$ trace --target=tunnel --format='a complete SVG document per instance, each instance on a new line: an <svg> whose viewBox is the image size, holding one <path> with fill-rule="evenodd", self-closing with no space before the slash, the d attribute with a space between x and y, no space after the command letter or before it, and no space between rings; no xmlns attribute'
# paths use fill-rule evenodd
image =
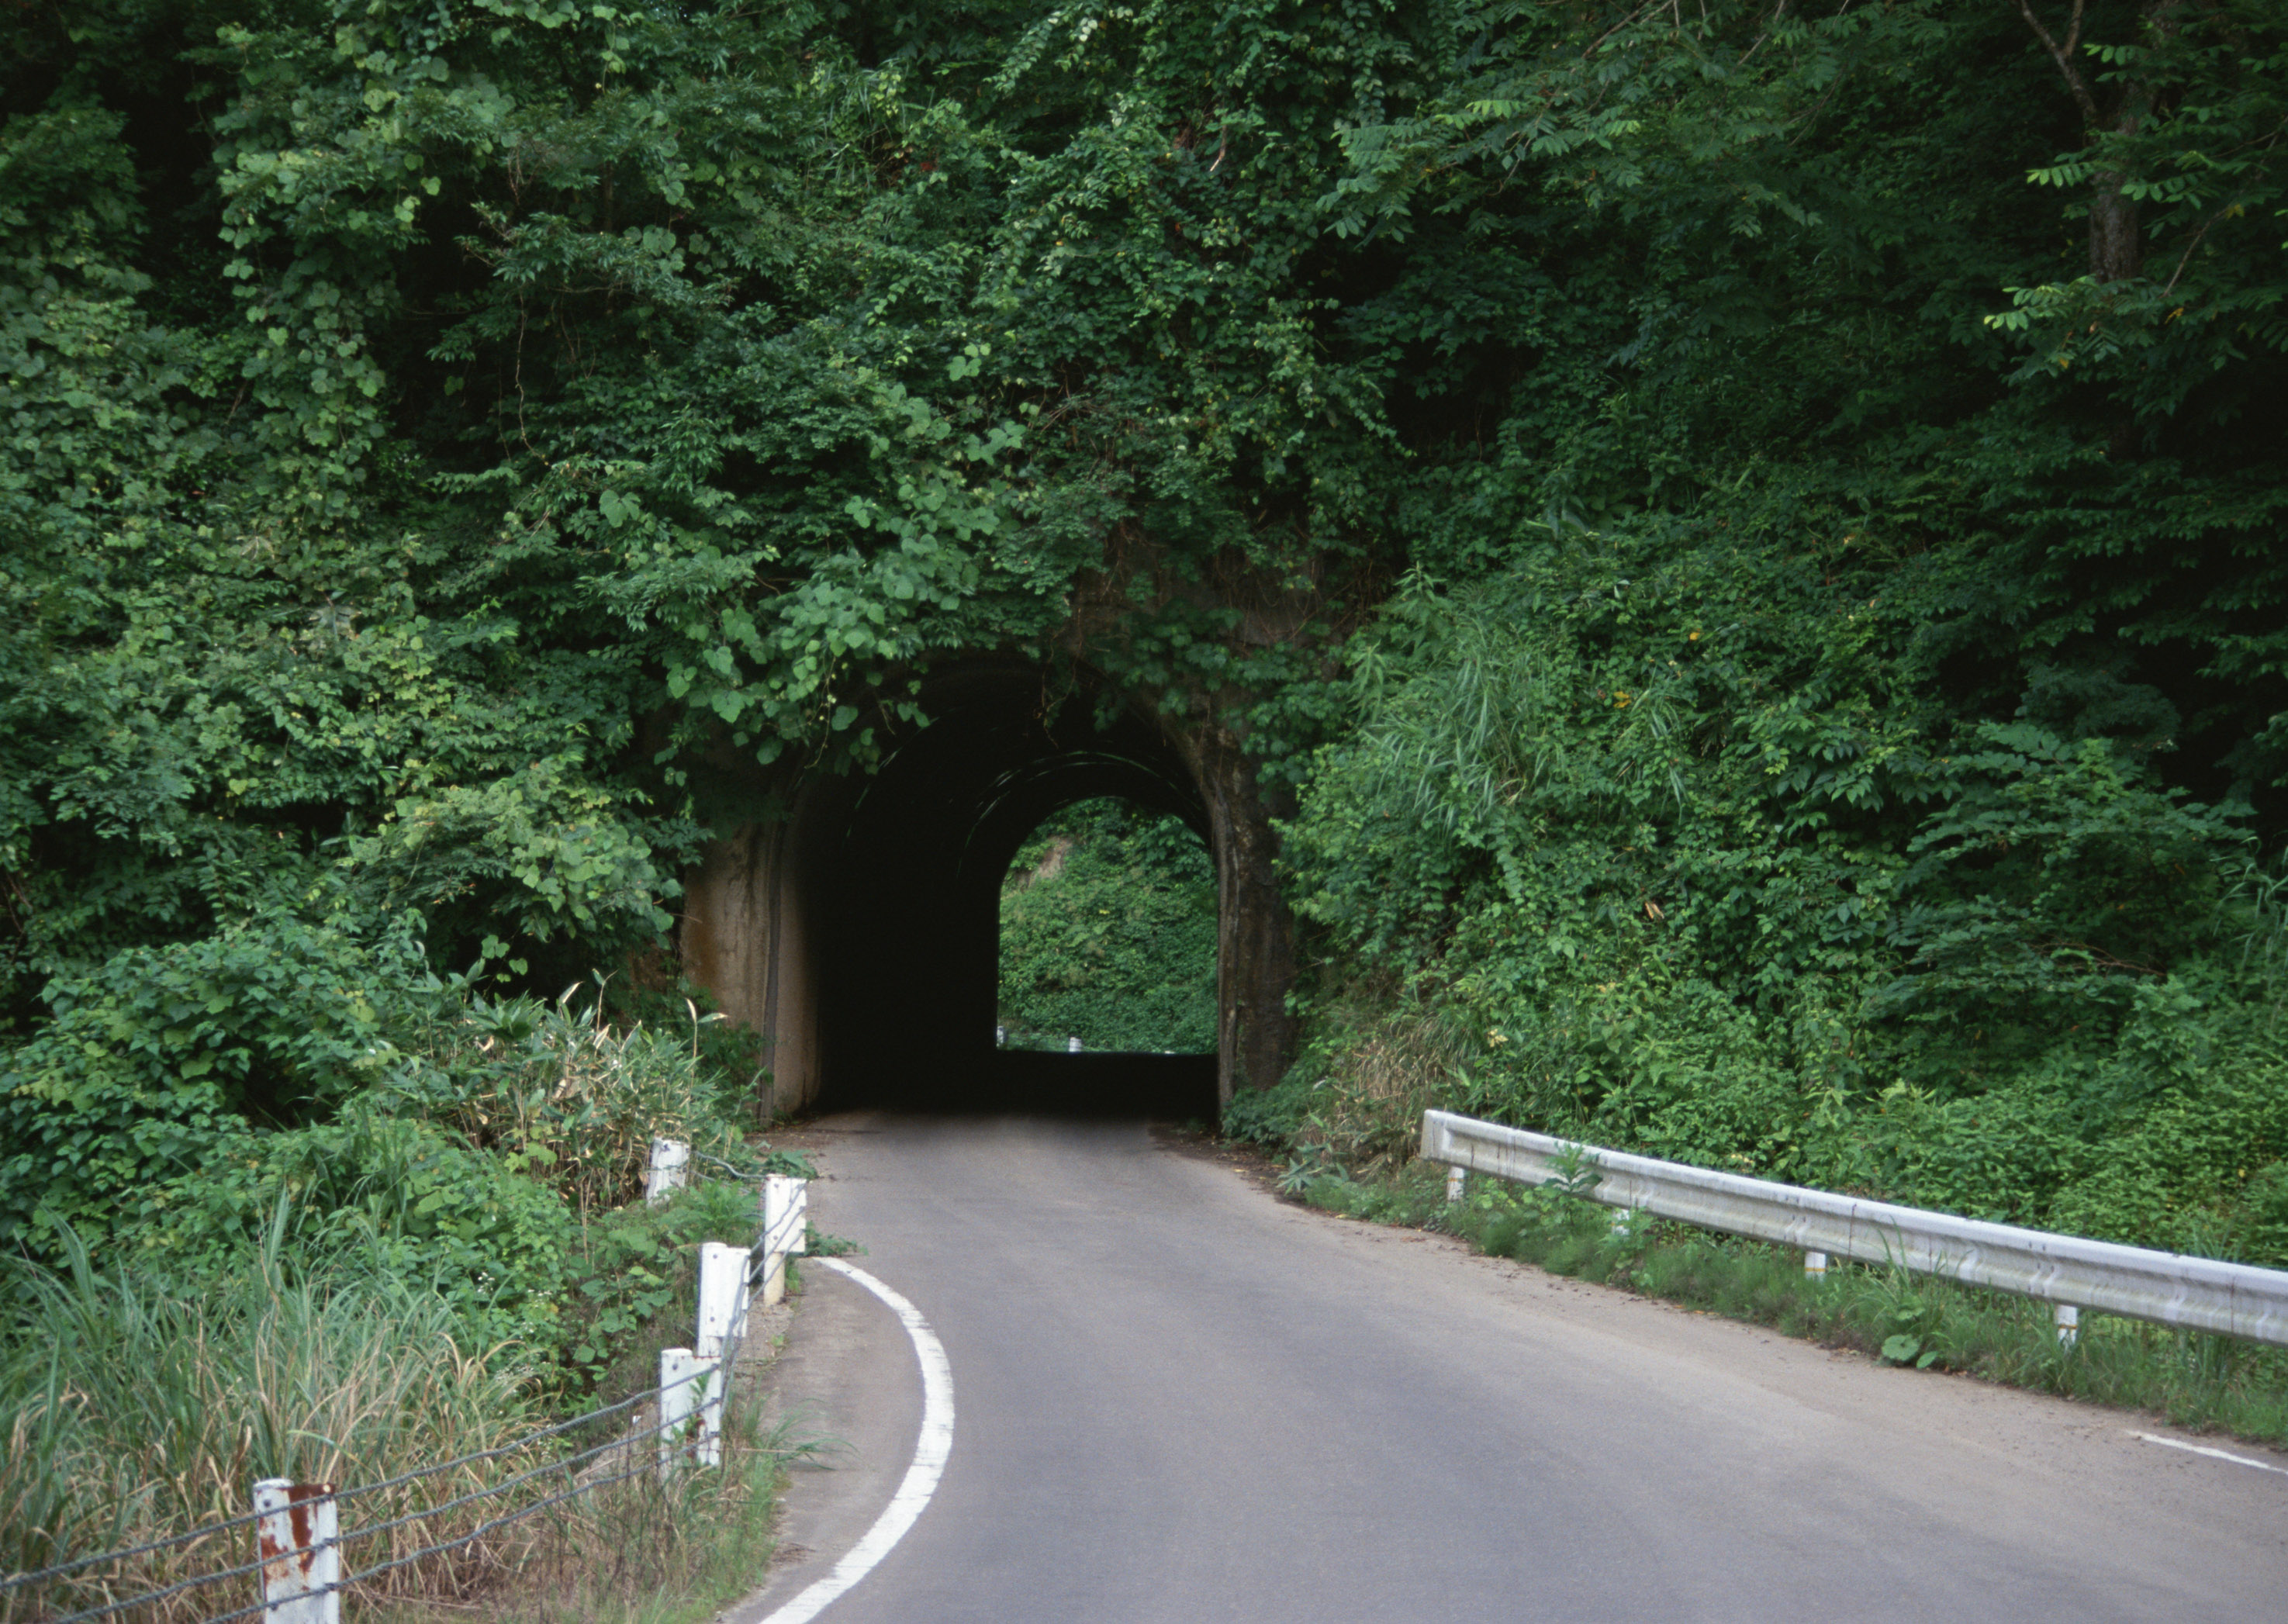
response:
<svg viewBox="0 0 2288 1624"><path fill-rule="evenodd" d="M763 1034L773 1074L771 1107L780 1114L878 1105L925 1111L1027 1111L1213 1120L1234 1088L1275 1081L1288 1044L1284 995L1292 976L1290 927L1268 866L1268 820L1238 752L1208 729L1172 726L1148 705L1122 698L1090 675L1013 660L974 660L932 674L918 697L929 721L893 733L873 772L790 770L719 772L717 838L687 883L678 944L685 972L711 991L727 1015ZM999 1050L994 1034L1001 884L1014 853L1043 820L1075 804L1109 796L1182 819L1209 846L1218 877L1218 1051L1201 1055L1037 1053Z"/></svg>

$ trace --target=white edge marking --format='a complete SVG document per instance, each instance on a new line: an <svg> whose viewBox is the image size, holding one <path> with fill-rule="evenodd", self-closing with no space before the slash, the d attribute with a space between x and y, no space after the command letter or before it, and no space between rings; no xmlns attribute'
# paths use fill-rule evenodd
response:
<svg viewBox="0 0 2288 1624"><path fill-rule="evenodd" d="M822 1577L760 1620L760 1624L806 1624L865 1577L902 1538L929 1503L940 1481L953 1440L955 1413L951 1371L945 1351L918 1309L897 1291L870 1274L837 1258L811 1259L847 1277L878 1298L899 1317L914 1347L923 1380L923 1413L914 1457L896 1493L864 1536Z"/></svg>
<svg viewBox="0 0 2288 1624"><path fill-rule="evenodd" d="M2131 1435L2148 1442L2228 1462L2253 1469L2288 1475L2288 1469L2212 1447L2197 1445L2140 1431Z"/></svg>

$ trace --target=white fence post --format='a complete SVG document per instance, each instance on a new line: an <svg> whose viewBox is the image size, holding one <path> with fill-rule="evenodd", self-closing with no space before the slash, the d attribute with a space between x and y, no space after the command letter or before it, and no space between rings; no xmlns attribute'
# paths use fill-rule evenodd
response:
<svg viewBox="0 0 2288 1624"><path fill-rule="evenodd" d="M1077 1035L1069 1036L1067 1048L1068 1052L1074 1053L1083 1052L1083 1042Z"/></svg>
<svg viewBox="0 0 2288 1624"><path fill-rule="evenodd" d="M646 1204L655 1205L665 1200L670 1192L685 1184L687 1177L690 1147L688 1143L666 1139L655 1139L651 1142L649 1163L645 1189Z"/></svg>
<svg viewBox="0 0 2288 1624"><path fill-rule="evenodd" d="M759 1248L763 1256L763 1300L766 1307L777 1303L783 1296L785 1259L790 1256L801 1254L806 1250L806 1181L790 1176L773 1175L764 1177L762 1192L762 1234Z"/></svg>
<svg viewBox="0 0 2288 1624"><path fill-rule="evenodd" d="M1449 1204L1458 1203L1463 1200L1466 1191L1466 1170L1459 1166L1450 1168L1445 1186L1445 1200Z"/></svg>
<svg viewBox="0 0 2288 1624"><path fill-rule="evenodd" d="M671 1477L680 1461L688 1460L703 1466L719 1466L724 1380L719 1360L703 1359L688 1349L666 1349L660 1353L660 1424L658 1460L662 1478Z"/></svg>
<svg viewBox="0 0 2288 1624"><path fill-rule="evenodd" d="M710 1241L701 1246L699 1256L697 1320L693 1353L702 1360L719 1358L735 1332L739 1329L748 1252L744 1248Z"/></svg>
<svg viewBox="0 0 2288 1624"><path fill-rule="evenodd" d="M1828 1257L1826 1252L1816 1250L1807 1250L1804 1255L1804 1272L1807 1279L1823 1279L1827 1271Z"/></svg>
<svg viewBox="0 0 2288 1624"><path fill-rule="evenodd" d="M660 1474L663 1480L671 1476L683 1447L693 1406L691 1374L695 1363L691 1350L665 1349L659 1355L660 1411L657 1451Z"/></svg>
<svg viewBox="0 0 2288 1624"><path fill-rule="evenodd" d="M341 1570L337 1503L331 1484L299 1485L281 1477L256 1481L252 1492L258 1523L263 1624L339 1624Z"/></svg>
<svg viewBox="0 0 2288 1624"><path fill-rule="evenodd" d="M2054 1306L2054 1319L2057 1339L2062 1347L2071 1349L2077 1344L2078 1333L2078 1306L2068 1304L2058 1304Z"/></svg>

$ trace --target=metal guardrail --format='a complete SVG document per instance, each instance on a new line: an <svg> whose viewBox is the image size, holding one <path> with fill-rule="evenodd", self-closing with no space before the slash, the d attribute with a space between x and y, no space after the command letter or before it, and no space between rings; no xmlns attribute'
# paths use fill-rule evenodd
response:
<svg viewBox="0 0 2288 1624"><path fill-rule="evenodd" d="M1879 1265L1894 1265L2077 1308L2288 1346L2288 1271L2168 1253L1954 1216L1609 1151L1434 1110L1425 1113L1420 1155L1428 1161L1527 1184L1540 1185L1562 1174L1561 1161L1580 1157L1600 1175L1587 1199L1720 1232Z"/></svg>

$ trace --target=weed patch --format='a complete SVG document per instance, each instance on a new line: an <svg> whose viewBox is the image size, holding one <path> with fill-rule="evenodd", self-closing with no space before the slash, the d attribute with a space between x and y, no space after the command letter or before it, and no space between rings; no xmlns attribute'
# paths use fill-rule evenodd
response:
<svg viewBox="0 0 2288 1624"><path fill-rule="evenodd" d="M525 1445L557 1413L612 1404L652 1386L659 1346L687 1339L695 1304L692 1252L682 1235L720 1233L724 1199L703 1185L624 1216L641 1234L613 1256L624 1277L589 1327L606 1353L572 1381L522 1347L474 1342L447 1295L339 1252L316 1264L290 1257L284 1210L246 1268L190 1290L125 1267L105 1274L67 1228L65 1272L15 1267L27 1316L0 1343L0 1573L26 1573L85 1555L162 1541L244 1514L250 1484L264 1477L387 1486L344 1503L352 1570L404 1557L527 1508L534 1513L450 1550L395 1569L348 1597L351 1617L484 1616L532 1620L699 1619L743 1591L767 1557L776 1473L795 1446L759 1423L760 1406L735 1382L726 1418L726 1463L661 1486L648 1468L655 1446L640 1431L648 1404ZM148 1593L250 1561L250 1531L242 1526L0 1595L0 1624L25 1624ZM243 1580L116 1613L123 1624L180 1624L242 1604ZM544 1507L576 1481L591 1492ZM450 1470L401 1482L409 1473L457 1460ZM416 1518L361 1541L357 1530Z"/></svg>

